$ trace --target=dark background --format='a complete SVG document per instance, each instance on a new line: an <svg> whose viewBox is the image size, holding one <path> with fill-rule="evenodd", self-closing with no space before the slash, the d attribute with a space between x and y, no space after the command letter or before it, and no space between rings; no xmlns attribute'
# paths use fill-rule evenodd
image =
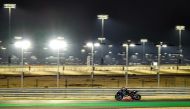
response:
<svg viewBox="0 0 190 109"><path fill-rule="evenodd" d="M190 40L190 27L190 11L189 0L4 0L1 1L0 16L0 40L4 41L6 42L8 35L8 10L3 8L3 3L16 3L17 6L15 10L12 10L12 27L11 36L22 36L31 39L36 47L40 47L42 48L47 45L48 41L54 37L59 36L63 36L71 45L73 50L79 48L83 45L88 41L97 39L101 34L101 21L96 18L98 14L109 14L109 19L105 21L105 36L109 42L115 45L120 46L124 41L131 40L138 43L141 38L147 38L151 42L155 44L161 41L169 44L173 46L178 46L178 31L174 30L176 25L186 25L186 30L182 34L182 46L185 52L189 52Z"/></svg>

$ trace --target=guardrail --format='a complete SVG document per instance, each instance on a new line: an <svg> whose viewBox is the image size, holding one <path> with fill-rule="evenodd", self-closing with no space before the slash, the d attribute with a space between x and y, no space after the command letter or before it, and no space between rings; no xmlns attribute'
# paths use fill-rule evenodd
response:
<svg viewBox="0 0 190 109"><path fill-rule="evenodd" d="M70 97L74 97L78 96L86 97L99 96L97 97L104 96L114 96L115 94L119 89L117 88L47 88L49 89L41 88L5 88L1 88L0 91L0 97L53 97L66 97L64 96ZM184 88L178 87L180 88L133 88L129 88L129 90L135 90L139 91L139 95L140 94L143 96L158 96L165 95L169 96L178 95L190 95L190 88Z"/></svg>

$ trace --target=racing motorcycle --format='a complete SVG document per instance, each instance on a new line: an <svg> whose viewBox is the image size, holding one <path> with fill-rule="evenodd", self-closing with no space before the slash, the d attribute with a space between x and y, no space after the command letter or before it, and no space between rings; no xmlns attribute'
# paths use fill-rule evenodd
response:
<svg viewBox="0 0 190 109"><path fill-rule="evenodd" d="M135 90L128 90L127 88L123 88L118 91L117 92L115 95L115 99L118 101L125 101L126 96L127 97L130 97L130 100L127 101L138 100L142 99L141 98L141 95L137 93L139 92Z"/></svg>

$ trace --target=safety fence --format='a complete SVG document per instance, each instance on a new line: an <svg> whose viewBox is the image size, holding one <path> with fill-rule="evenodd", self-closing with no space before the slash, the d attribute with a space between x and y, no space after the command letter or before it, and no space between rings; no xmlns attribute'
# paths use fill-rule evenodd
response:
<svg viewBox="0 0 190 109"><path fill-rule="evenodd" d="M0 91L0 98L7 97L64 97L83 97L85 98L92 97L109 96L113 96L114 98L115 93L120 89L118 88L47 88L25 88L1 88ZM177 88L129 88L129 90L137 90L141 96L161 96L165 95L166 96L189 96L190 94L190 88L179 87Z"/></svg>

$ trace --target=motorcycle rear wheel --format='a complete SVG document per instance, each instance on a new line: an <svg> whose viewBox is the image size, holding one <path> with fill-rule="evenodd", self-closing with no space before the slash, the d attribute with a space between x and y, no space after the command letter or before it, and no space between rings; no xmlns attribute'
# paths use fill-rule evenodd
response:
<svg viewBox="0 0 190 109"><path fill-rule="evenodd" d="M123 98L123 96L119 94L117 94L116 93L115 98L117 101L121 101Z"/></svg>

